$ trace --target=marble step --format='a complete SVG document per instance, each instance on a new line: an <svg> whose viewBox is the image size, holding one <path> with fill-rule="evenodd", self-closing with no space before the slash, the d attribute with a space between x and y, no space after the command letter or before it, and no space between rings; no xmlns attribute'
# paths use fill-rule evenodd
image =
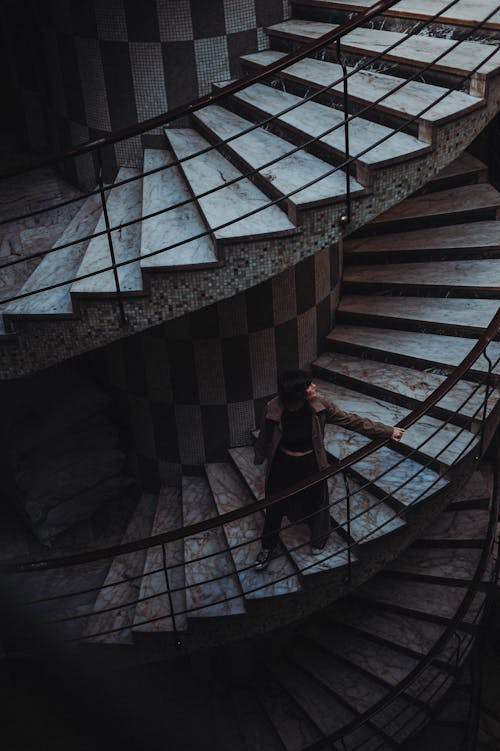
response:
<svg viewBox="0 0 500 751"><path fill-rule="evenodd" d="M495 218L500 218L500 194L490 183L481 183L476 185L461 186L408 198L379 215L371 221L371 226L419 221L425 229L429 221L445 217L449 224L453 224L455 219L461 223L466 216L472 218L489 213Z"/></svg>
<svg viewBox="0 0 500 751"><path fill-rule="evenodd" d="M342 297L337 313L343 321L358 321L362 323L366 320L380 326L420 325L427 331L432 328L449 329L450 333L481 334L483 329L487 328L498 309L498 301L494 300L449 298L395 297L347 294Z"/></svg>
<svg viewBox="0 0 500 751"><path fill-rule="evenodd" d="M210 190L217 189L208 195L197 199L197 205L216 240L235 240L247 238L262 237L296 231L294 226L277 205L268 205L270 199L216 150L211 150L199 156L194 156L197 152L210 147L209 143L193 129L168 129L164 130L168 141L177 159L186 159L179 166L194 196L200 196ZM262 209L252 216L245 216L251 211L258 208ZM233 180L237 181L229 185L225 184Z"/></svg>
<svg viewBox="0 0 500 751"><path fill-rule="evenodd" d="M238 714L235 705L235 693L231 686L220 683L210 686L210 706L209 710L213 719L212 732L214 747L223 751L249 751L238 719Z"/></svg>
<svg viewBox="0 0 500 751"><path fill-rule="evenodd" d="M349 96L355 101L364 105L370 105L381 97L385 97L375 108L380 111L388 113L404 120L417 118L419 125L419 138L429 143L432 139L431 127L460 117L482 105L482 100L459 91L454 91L443 99L437 102L446 90L441 87L416 81L405 82L404 86L396 92L392 93L395 87L403 83L403 79L377 72L364 70L354 73L349 79ZM280 71L279 76L298 83L306 87L318 88L331 87L330 93L337 98L343 96L342 68L337 64L310 58L307 58ZM272 50L267 50L242 56L241 60L245 66L260 70L266 66L283 58L285 54ZM348 74L355 69L347 67Z"/></svg>
<svg viewBox="0 0 500 751"><path fill-rule="evenodd" d="M450 8L446 7L450 4L445 0L402 0L384 12L384 16L392 16L403 19L423 20L431 18L442 10L438 20L439 24L450 24L464 26L473 26L482 21L498 6L497 0L480 0L476 2L469 0L459 0ZM293 5L298 5L303 8L308 6L351 13L364 11L374 5L370 0L291 0ZM500 30L500 11L492 16L484 25L484 29Z"/></svg>
<svg viewBox="0 0 500 751"><path fill-rule="evenodd" d="M491 45L470 41L463 41L455 48L455 40L422 34L415 34L408 37L407 34L378 28L359 27L342 36L341 48L344 53L367 56L376 56L383 52L382 61L398 62L415 67L432 66L431 70L426 72L439 71L459 76L473 75L473 89L483 96L485 80L497 74L500 66L500 51L487 59L494 49ZM266 28L267 36L283 38L303 43L316 39L339 28L337 24L299 19L290 19ZM396 44L388 53L384 50Z"/></svg>
<svg viewBox="0 0 500 751"><path fill-rule="evenodd" d="M140 263L141 222L122 228L120 225L131 220L138 219L142 216L142 179L136 179L131 182L113 189L107 192L107 205L110 227L118 227L111 234L116 262L120 262L137 259L119 268L118 273L120 288L123 293L143 293L143 287ZM78 270L79 277L111 266L111 259L108 238L105 234L91 240ZM109 270L72 283L71 294L111 294L117 292L113 271ZM141 175L140 170L122 167L117 173L117 182ZM99 232L106 229L104 216L102 212L94 231Z"/></svg>
<svg viewBox="0 0 500 751"><path fill-rule="evenodd" d="M341 159L345 159L345 138L343 126L343 112L312 100L304 101L300 97L267 85L257 83L248 87L234 95L233 100L248 109L255 115L266 117L272 116L288 130L306 139L317 138L320 145ZM350 156L356 156L357 174L358 178L364 185L369 179L367 171L371 168L380 168L390 163L396 163L427 152L430 147L413 136L409 135L361 118L356 118L349 123L349 136ZM295 105L300 105L288 112L282 111ZM387 139L378 145L372 145L383 139ZM372 147L365 153L366 147Z"/></svg>
<svg viewBox="0 0 500 751"><path fill-rule="evenodd" d="M263 514L259 512L246 516L224 525L224 531L243 593L246 599L257 599L289 594L300 591L301 584L288 557L282 549L264 571L256 571L254 566L257 555L261 548L261 536L263 524ZM254 499L231 465L224 463L210 463L205 466L207 476L219 515L252 503Z"/></svg>
<svg viewBox="0 0 500 751"><path fill-rule="evenodd" d="M283 691L283 687L266 676L265 685L259 695L259 700L281 740L286 751L302 751L322 739L322 733L313 718L302 709L287 692Z"/></svg>
<svg viewBox="0 0 500 751"><path fill-rule="evenodd" d="M162 546L150 547L147 552L141 584L139 598L134 617L133 631L143 633L174 631L174 621L177 630L182 631L187 629L185 581L184 570L184 552L182 540L177 540L164 545L167 567L176 566L168 569L168 578L174 611L173 615L170 606L164 569ZM182 508L180 491L176 488L165 487L160 490L156 512L151 535L153 536L182 526Z"/></svg>
<svg viewBox="0 0 500 751"><path fill-rule="evenodd" d="M245 751L285 751L285 747L275 727L271 722L257 698L257 691L236 686L232 688L233 704L239 727L245 743ZM232 751L231 747L226 751Z"/></svg>
<svg viewBox="0 0 500 751"><path fill-rule="evenodd" d="M406 551L394 561L386 567L386 571L409 575L417 578L424 577L442 579L452 582L469 583L472 579L476 571L481 553L479 548L463 548L457 547L441 549L437 548L413 547Z"/></svg>
<svg viewBox="0 0 500 751"><path fill-rule="evenodd" d="M237 615L245 613L245 606L231 556L227 549L227 543L222 528L214 528L184 539L184 549L186 592L186 607L188 611L188 617L214 617L230 615ZM209 487L205 478L183 476L182 481L182 493L183 525L189 525L217 516L217 510Z"/></svg>
<svg viewBox="0 0 500 751"><path fill-rule="evenodd" d="M171 167L143 177L143 192L142 203L144 216L163 209L167 209L185 201L190 202L142 222L141 249L141 269L186 269L215 264L218 260L213 238L208 234L202 237L197 237L206 232L207 228L195 205L191 201L191 196L179 167ZM166 149L144 149L144 172L169 165L174 161L172 152ZM148 253L176 245L170 250L148 257Z"/></svg>
<svg viewBox="0 0 500 751"><path fill-rule="evenodd" d="M402 579L388 576L378 577L362 585L356 590L356 598L376 603L382 609L393 608L397 611L442 623L453 619L464 598L467 591L467 587L408 580L402 586ZM479 591L475 596L464 618L465 623L474 624L484 601L485 595Z"/></svg>
<svg viewBox="0 0 500 751"><path fill-rule="evenodd" d="M488 176L488 166L465 150L460 156L455 159L448 165L437 173L426 185L426 189L430 188L435 189L440 189L439 186L447 186L476 183L487 182Z"/></svg>
<svg viewBox="0 0 500 751"><path fill-rule="evenodd" d="M419 544L431 542L435 545L453 545L458 547L466 542L480 544L484 539L487 532L489 513L487 509L478 508L466 509L461 508L444 511L419 537Z"/></svg>
<svg viewBox="0 0 500 751"><path fill-rule="evenodd" d="M359 483L350 478L349 482L350 492L351 526L350 533L352 539L358 543L369 542L406 525L387 504L377 498L367 490L361 489ZM263 465L253 465L253 449L250 445L229 449L230 456L256 499L261 500L264 496L265 470ZM345 485L341 476L335 476L328 481L329 495L331 507L330 513L336 524L340 526L347 532L347 506ZM341 555L340 559L336 556L324 562L332 567L345 564L345 556ZM340 539L338 544L345 548L345 544Z"/></svg>
<svg viewBox="0 0 500 751"><path fill-rule="evenodd" d="M305 714L323 734L328 735L337 732L360 716L344 700L343 693L334 693L329 685L316 678L308 668L307 663L304 670L298 661L293 662L283 662L273 668L272 674L277 684L281 686L284 692L288 693ZM382 742L382 738L371 727L349 735L346 741L346 748L354 748L356 743L363 741L368 741L368 748L375 747L374 741Z"/></svg>
<svg viewBox="0 0 500 751"><path fill-rule="evenodd" d="M394 646L387 644L379 643L375 646L372 641L361 634L345 631L339 633L334 624L327 624L314 621L308 630L308 636L313 639L319 645L336 657L361 670L376 679L385 683L388 688L393 688L406 678L418 664L418 660ZM407 687L403 696L416 699L422 702L428 701L433 702L437 701L437 696L432 697L432 684L439 682L443 675L442 671L434 666L430 666Z"/></svg>
<svg viewBox="0 0 500 751"><path fill-rule="evenodd" d="M319 356L313 363L313 370L321 377L354 389L381 396L390 401L399 402L406 406L413 406L423 401L441 385L445 379L444 375L373 360L369 360L347 354L326 352ZM459 414L481 421L483 413L483 403L486 387L466 381L459 381L435 406L451 416L458 410ZM489 395L487 414L491 412L500 397L500 391L494 388Z"/></svg>
<svg viewBox="0 0 500 751"><path fill-rule="evenodd" d="M350 266L345 269L343 280L345 285L363 285L363 288L369 288L369 285L385 285L402 287L406 290L416 287L423 288L443 288L458 293L462 290L466 293L472 293L476 296L491 296L496 298L500 297L500 259L485 259L481 260L463 260L411 263L397 263L380 266L367 265L359 266Z"/></svg>
<svg viewBox="0 0 500 751"><path fill-rule="evenodd" d="M346 175L341 169L332 173L333 166L303 149L290 154L296 147L293 144L262 128L257 128L236 138L225 145L231 154L239 160L245 170L259 170L258 175L263 182L263 187L273 194L284 197L293 192L286 200L289 207L289 215L293 222L297 220L297 210L340 201L346 197ZM214 139L225 141L252 127L252 123L236 114L217 105L212 105L199 110L194 116L196 123ZM351 178L351 190L353 195L360 194L365 189L355 180ZM270 166L263 166L274 161Z"/></svg>
<svg viewBox="0 0 500 751"><path fill-rule="evenodd" d="M313 639L304 639L296 645L291 658L305 673L310 675L343 703L357 716L369 711L375 704L386 697L387 687L366 672L353 665L337 659L333 653L325 648L323 643L317 644ZM377 728L392 739L401 743L414 729L415 723L409 721L408 714L414 714L418 709L407 696L399 696L388 707L376 713L366 725L359 728L353 733L349 733L345 738L348 748L368 748L379 749L381 741ZM417 718L421 719L420 712Z"/></svg>
<svg viewBox="0 0 500 751"><path fill-rule="evenodd" d="M464 503L476 504L476 508L483 508L487 506L492 494L492 487L493 483L491 483L491 489L480 469L474 472L466 483L458 489L453 498L453 506L456 507Z"/></svg>
<svg viewBox="0 0 500 751"><path fill-rule="evenodd" d="M500 222L493 220L454 224L438 227L423 228L407 232L385 234L378 234L370 237L347 239L344 245L345 259L354 262L357 256L380 258L386 261L393 255L401 254L416 255L423 253L427 256L434 254L439 257L454 255L458 256L463 253L494 253L500 250Z"/></svg>
<svg viewBox="0 0 500 751"><path fill-rule="evenodd" d="M405 332L372 327L354 326L339 324L327 336L328 345L335 349L340 349L344 352L368 354L375 357L388 358L393 362L405 364L409 363L418 367L428 367L443 366L446 373L459 364L470 351L475 342L469 338L415 332L410 336ZM472 374L486 374L489 368L484 357L480 357L471 368ZM488 346L487 352L494 364L500 355L500 342L491 342ZM493 369L494 374L500 373L500 364Z"/></svg>
<svg viewBox="0 0 500 751"><path fill-rule="evenodd" d="M346 547L347 543L339 533L333 530L321 554L311 555L309 542L310 538L309 527L305 524L297 524L290 526L284 521L281 537L282 542L298 568L305 576L312 575L347 565L348 560ZM233 462L255 499L260 500L265 497L264 489L265 485L265 465L253 465L253 446L243 446L229 449L229 454ZM355 561L356 557L353 553L350 560Z"/></svg>
<svg viewBox="0 0 500 751"><path fill-rule="evenodd" d="M469 452L478 440L469 431L450 424L446 425L440 420L426 415L405 431L400 445L412 448L418 448L419 453L424 456L438 459L441 463L450 464L464 451ZM410 410L383 400L378 397L371 397L339 385L334 385L327 381L315 379L319 393L334 402L346 412L358 414L388 425L395 425L409 414ZM352 436L360 436L339 426L329 426L325 439L329 451L340 458L353 452L353 445L359 445L357 437L349 441L349 432ZM366 443L371 439L361 436ZM342 448L339 444L346 443ZM450 447L446 445L451 441Z"/></svg>
<svg viewBox="0 0 500 751"><path fill-rule="evenodd" d="M25 294L38 289L70 280L76 276L83 256L89 244L87 240L45 255L36 268L19 290L17 294ZM3 310L4 315L54 315L67 316L73 313L70 291L72 281L51 290L40 292L7 304ZM101 211L101 201L99 195L87 198L76 215L67 225L63 233L52 247L60 246L91 234L95 231Z"/></svg>
<svg viewBox="0 0 500 751"><path fill-rule="evenodd" d="M117 644L132 643L131 628L141 584L141 575L144 569L146 550L140 550L114 557L102 588L98 594L93 608L94 614L88 619L85 642L99 642ZM140 499L122 540L123 544L138 539L145 538L150 535L157 504L157 496L146 492ZM102 614L98 612L116 605L117 609ZM95 634L107 631L114 632L88 638Z"/></svg>

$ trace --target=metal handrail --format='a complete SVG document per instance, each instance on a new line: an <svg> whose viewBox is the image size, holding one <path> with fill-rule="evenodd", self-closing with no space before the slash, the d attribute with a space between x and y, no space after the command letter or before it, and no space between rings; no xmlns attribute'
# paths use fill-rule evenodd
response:
<svg viewBox="0 0 500 751"><path fill-rule="evenodd" d="M343 459L336 465L321 471L313 476L291 486L287 490L276 493L269 497L210 519L146 538L104 548L51 559L47 559L15 564L4 563L0 565L0 573L17 573L52 569L82 563L88 563L124 553L128 553L185 538L226 524L252 514L304 490L314 487L342 471L346 470L378 449L388 444L390 438L372 441ZM430 408L443 398L464 375L481 355L484 350L500 331L500 308L483 334L462 361L427 398L398 423L399 427L408 428L424 416Z"/></svg>
<svg viewBox="0 0 500 751"><path fill-rule="evenodd" d="M155 256L174 249L232 225L236 222L253 216L311 186L349 165L363 155L403 130L409 123L414 122L455 90L448 89L438 98L400 126L365 149L350 157L320 176L281 196L247 212L214 228L206 230L166 247L143 254L63 281L2 299L0 303L4 304L67 285L73 282L93 277L136 262L141 259ZM165 209L161 209L141 217L110 228L108 232L113 232L162 214L227 187L246 177L254 175L264 168L280 161L290 154L298 151L303 147L297 147L291 151L256 168L238 176L220 186L210 189L195 197L187 199ZM314 142L367 111L403 87L410 81L422 74L422 70L405 80L359 112L309 141ZM0 268L2 268L55 252L87 240L107 234L108 230L104 230L50 249L4 263ZM460 83L466 81L486 62L498 52L497 46L488 45L491 49L490 53L467 74L459 79ZM431 68L435 61L448 54L450 50L446 50L437 57L433 63L429 63L427 68ZM353 75L359 69L353 69L347 76ZM337 82L330 84L328 89L344 79L340 78ZM142 175L127 180L141 179ZM474 30L487 21L483 20ZM455 46L459 45L464 40L460 40ZM185 158L192 159L193 155ZM240 137L240 133L233 137Z"/></svg>

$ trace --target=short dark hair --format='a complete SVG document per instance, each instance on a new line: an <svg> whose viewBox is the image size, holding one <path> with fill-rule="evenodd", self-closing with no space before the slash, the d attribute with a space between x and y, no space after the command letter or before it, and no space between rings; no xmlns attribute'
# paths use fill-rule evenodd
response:
<svg viewBox="0 0 500 751"><path fill-rule="evenodd" d="M278 392L281 399L284 404L292 404L306 398L306 390L312 382L310 373L304 370L297 369L293 370L284 370L278 377Z"/></svg>

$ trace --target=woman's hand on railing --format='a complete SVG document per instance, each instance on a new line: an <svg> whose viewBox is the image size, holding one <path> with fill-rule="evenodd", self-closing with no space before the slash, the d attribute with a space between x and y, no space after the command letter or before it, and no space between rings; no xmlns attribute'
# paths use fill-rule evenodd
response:
<svg viewBox="0 0 500 751"><path fill-rule="evenodd" d="M391 437L393 440L400 441L405 431L403 428L398 427L394 426L393 429L392 435Z"/></svg>

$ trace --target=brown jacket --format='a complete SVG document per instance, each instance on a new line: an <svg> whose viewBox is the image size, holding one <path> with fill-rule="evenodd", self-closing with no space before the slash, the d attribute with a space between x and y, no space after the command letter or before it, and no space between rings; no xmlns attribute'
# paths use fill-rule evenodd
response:
<svg viewBox="0 0 500 751"><path fill-rule="evenodd" d="M323 397L316 397L310 401L312 412L312 443L319 470L325 469L329 464L324 444L324 435L326 423L336 424L363 434L371 438L391 438L393 427L361 417L356 414L344 412L334 403ZM279 397L274 397L266 406L262 419L260 433L254 448L255 455L254 460L255 464L261 464L267 457L268 461L266 471L268 476L271 464L282 438L282 425L281 420L284 407Z"/></svg>

